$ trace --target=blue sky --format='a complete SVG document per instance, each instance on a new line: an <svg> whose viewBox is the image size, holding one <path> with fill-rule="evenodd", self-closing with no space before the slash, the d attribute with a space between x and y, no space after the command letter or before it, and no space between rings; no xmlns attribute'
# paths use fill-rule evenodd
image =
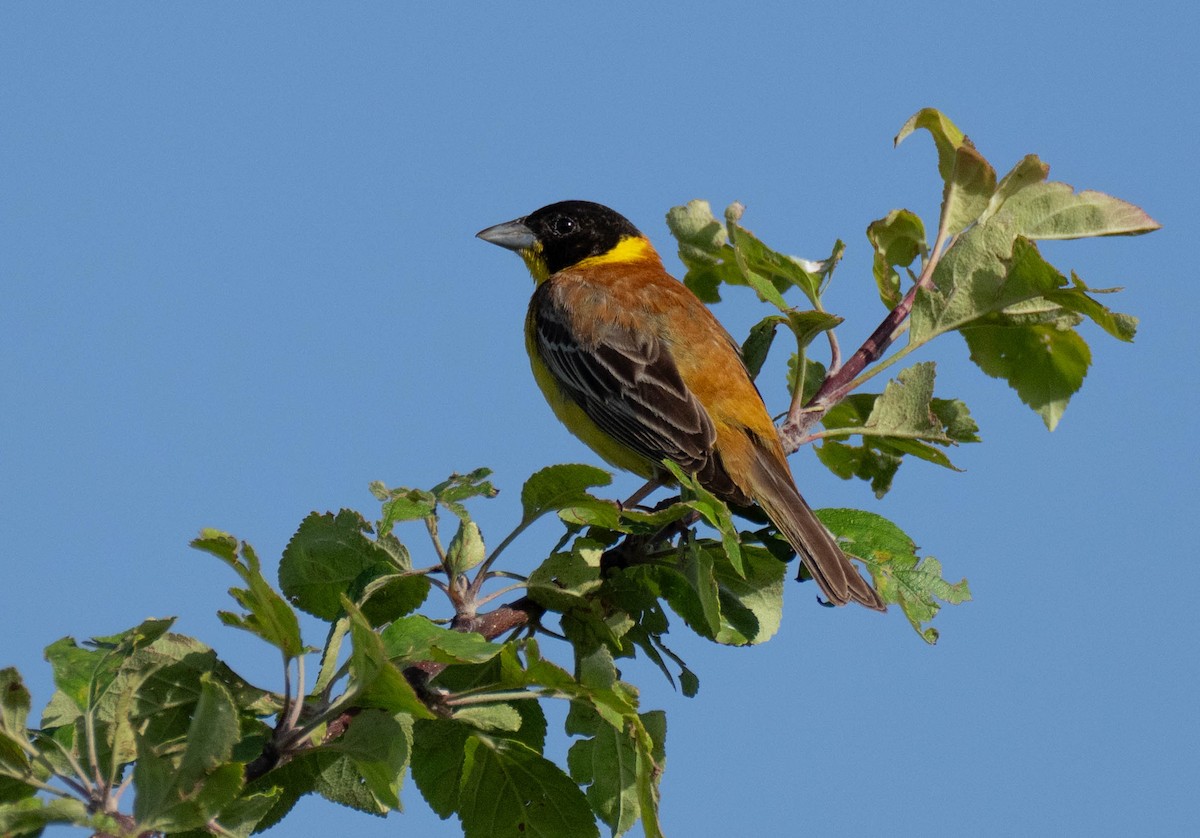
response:
<svg viewBox="0 0 1200 838"><path fill-rule="evenodd" d="M761 649L722 649L680 633L674 643L702 679L699 696L686 700L640 662L624 673L670 718L662 819L669 834L1178 835L1196 830L1198 646L1192 563L1196 437L1194 246L1198 213L1196 7L1182 3L834 4L297 4L4 4L0 13L0 558L6 590L0 614L0 664L20 667L42 705L52 689L41 648L65 634L87 638L170 613L251 679L278 686L275 656L216 621L233 575L186 544L202 525L231 530L272 562L310 509L373 508L368 481L420 486L486 464L504 493L475 510L493 544L516 521L520 483L543 464L597 460L554 421L529 376L520 331L530 284L518 259L473 239L475 231L565 197L603 201L633 219L679 270L662 216L690 198L746 204L745 224L780 250L820 259L839 236L850 245L827 302L846 319L841 343L856 345L880 319L864 226L897 206L932 217L940 194L931 142L920 134L893 151L891 136L921 106L942 108L1002 171L1030 151L1052 164L1051 177L1134 201L1165 225L1153 236L1055 244L1045 253L1095 287L1126 286L1111 305L1143 319L1136 343L1122 345L1088 329L1096 364L1053 435L1005 386L976 372L955 335L918 357L939 362L938 394L968 402L986 442L953 452L962 474L910 462L884 501L823 471L808 450L792 459L802 489L815 506L863 506L896 520L955 578L968 577L976 600L941 614L942 643L928 649L897 614L815 608L809 586L790 586L782 633ZM270 834L455 835L406 783L406 813L379 820L312 799ZM737 335L756 318L751 295L730 294L717 312ZM530 567L551 535L533 531L511 555ZM778 362L761 381L772 409L785 405Z"/></svg>

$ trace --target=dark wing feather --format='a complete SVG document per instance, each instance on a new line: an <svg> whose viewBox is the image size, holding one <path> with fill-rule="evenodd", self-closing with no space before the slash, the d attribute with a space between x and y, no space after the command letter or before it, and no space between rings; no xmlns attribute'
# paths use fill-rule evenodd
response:
<svg viewBox="0 0 1200 838"><path fill-rule="evenodd" d="M669 459L689 473L697 474L705 485L728 483L733 487L713 450L716 434L710 417L686 385L664 344L653 335L613 326L595 327L585 339L572 325L571 315L555 302L550 293L536 293L533 302L533 334L536 351L568 397L578 405L598 427L624 445L654 463ZM549 291L544 284L538 292Z"/></svg>

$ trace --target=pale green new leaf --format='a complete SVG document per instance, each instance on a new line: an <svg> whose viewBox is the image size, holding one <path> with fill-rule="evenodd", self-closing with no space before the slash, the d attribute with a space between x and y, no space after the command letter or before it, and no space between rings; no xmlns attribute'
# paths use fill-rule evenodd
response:
<svg viewBox="0 0 1200 838"><path fill-rule="evenodd" d="M460 526L447 549L447 562L452 571L457 574L462 574L480 564L485 558L485 545L478 525L471 521L461 521Z"/></svg>
<svg viewBox="0 0 1200 838"><path fill-rule="evenodd" d="M666 222L670 231L679 243L678 254L687 271L683 279L685 285L706 303L720 302L719 286L724 282L742 284L733 249L729 244L725 226L713 214L709 202L701 200L693 200L684 205L675 207L667 212Z"/></svg>
<svg viewBox="0 0 1200 838"><path fill-rule="evenodd" d="M248 613L242 614L222 611L217 614L224 624L251 632L278 648L290 659L299 656L303 648L297 616L290 606L266 581L261 572L261 564L253 548L248 543L242 542L239 556L237 540L231 535L212 529L204 529L199 538L191 542L192 547L217 556L235 570L248 588L230 588L229 593Z"/></svg>
<svg viewBox="0 0 1200 838"><path fill-rule="evenodd" d="M854 476L870 481L878 497L887 492L904 454L957 470L941 448L964 442L978 442L977 427L963 402L933 398L935 367L934 362L923 362L904 370L888 384L882 395L858 394L845 398L821 419L829 434L817 451L822 462L844 479ZM852 446L835 438L862 435L861 445Z"/></svg>
<svg viewBox="0 0 1200 838"><path fill-rule="evenodd" d="M902 298L900 277L897 268L906 268L927 251L924 226L919 216L908 210L892 210L888 215L871 223L867 228L866 235L874 250L873 271L882 303L889 309L894 308Z"/></svg>
<svg viewBox="0 0 1200 838"><path fill-rule="evenodd" d="M988 208L996 189L996 172L964 134L943 114L932 108L925 108L912 116L902 127L895 139L896 145L918 128L926 129L933 139L938 153L938 168L944 184L940 229L949 235L956 235L980 218Z"/></svg>
<svg viewBox="0 0 1200 838"><path fill-rule="evenodd" d="M1141 234L1158 229L1161 225L1137 206L1100 192L1089 190L1076 192L1070 185L1059 182L1042 182L1028 185L1008 197L999 213L1011 219L1017 233L1031 239L1069 239L1100 236Z"/></svg>
<svg viewBox="0 0 1200 838"><path fill-rule="evenodd" d="M1011 197L1027 187L1045 180L1049 172L1049 167L1036 156L1031 154L1022 159L1000 181L986 211L980 220L985 221L1001 209L1005 202Z"/></svg>
<svg viewBox="0 0 1200 838"><path fill-rule="evenodd" d="M446 480L429 490L440 505L444 506L463 521L469 520L469 515L461 502L475 497L494 498L498 491L488 479L492 471L484 466L466 474L454 473Z"/></svg>

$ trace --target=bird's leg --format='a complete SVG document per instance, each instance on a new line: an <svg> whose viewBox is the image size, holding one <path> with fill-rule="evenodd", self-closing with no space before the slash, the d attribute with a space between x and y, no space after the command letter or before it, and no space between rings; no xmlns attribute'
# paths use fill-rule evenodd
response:
<svg viewBox="0 0 1200 838"><path fill-rule="evenodd" d="M654 491L662 485L658 479L653 478L648 481L621 504L621 509L632 509Z"/></svg>

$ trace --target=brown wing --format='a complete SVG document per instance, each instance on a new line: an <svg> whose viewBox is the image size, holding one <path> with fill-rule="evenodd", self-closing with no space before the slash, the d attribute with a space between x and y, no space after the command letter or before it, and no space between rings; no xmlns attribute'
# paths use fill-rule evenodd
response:
<svg viewBox="0 0 1200 838"><path fill-rule="evenodd" d="M718 494L733 487L713 448L717 436L710 416L685 384L666 346L654 335L609 324L575 324L570 313L556 302L551 282L541 284L531 301L532 332L535 349L564 392L603 431L654 464L668 458Z"/></svg>

